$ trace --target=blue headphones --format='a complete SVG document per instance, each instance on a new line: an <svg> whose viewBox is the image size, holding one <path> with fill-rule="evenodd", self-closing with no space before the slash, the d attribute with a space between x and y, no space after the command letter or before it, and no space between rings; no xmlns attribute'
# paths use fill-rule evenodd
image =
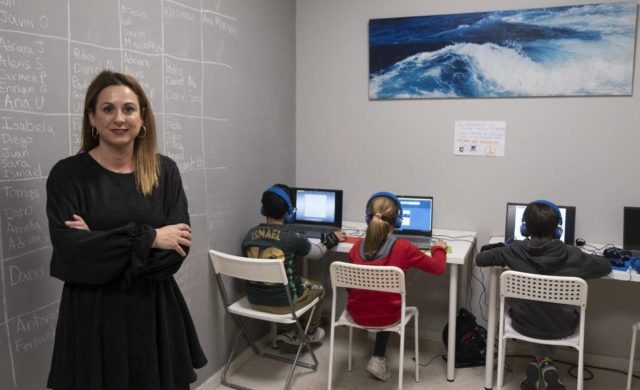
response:
<svg viewBox="0 0 640 390"><path fill-rule="evenodd" d="M286 203L287 209L284 215L284 219L286 223L293 223L295 220L296 212L296 208L294 208L290 198L286 191L281 187L273 185L263 192L266 193L272 193L276 195L282 199ZM263 207L261 210L261 214L266 216L266 214Z"/></svg>
<svg viewBox="0 0 640 390"><path fill-rule="evenodd" d="M370 209L370 204L373 199L377 197L385 197L392 200L396 205L398 209L398 214L395 221L394 227L397 229L402 226L403 214L402 208L399 199L392 193L383 191L381 192L377 192L372 195L369 199L366 204L365 215L365 220L368 226L373 216Z"/></svg>
<svg viewBox="0 0 640 390"><path fill-rule="evenodd" d="M562 227L563 221L562 215L557 205L550 201L546 200L537 200L530 203L545 205L552 209L556 215L558 219L558 225L554 231L552 238L555 239L559 239L562 235L563 231ZM522 222L520 228L520 232L522 236L526 237L530 236L526 227L526 218L527 216L525 211L522 217Z"/></svg>

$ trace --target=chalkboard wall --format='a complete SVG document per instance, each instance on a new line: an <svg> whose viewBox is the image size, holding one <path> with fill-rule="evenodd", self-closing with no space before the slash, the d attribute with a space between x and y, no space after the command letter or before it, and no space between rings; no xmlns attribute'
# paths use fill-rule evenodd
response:
<svg viewBox="0 0 640 390"><path fill-rule="evenodd" d="M78 152L84 95L87 86L98 72L106 68L131 74L140 80L151 99L159 131L159 150L174 159L179 165L189 202L194 238L191 254L176 277L190 308L210 364L198 371L200 383L219 369L225 357L234 331L221 306L206 253L210 247L237 253L243 232L258 220L258 201L261 191L272 182L290 182L294 176L295 1L291 0L178 0L0 0L0 389L44 389L51 357L62 283L49 276L50 244L45 211L45 184L50 168L60 159Z"/></svg>

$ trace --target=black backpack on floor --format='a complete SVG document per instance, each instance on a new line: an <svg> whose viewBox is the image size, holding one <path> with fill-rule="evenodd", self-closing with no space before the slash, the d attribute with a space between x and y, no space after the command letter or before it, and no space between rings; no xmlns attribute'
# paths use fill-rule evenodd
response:
<svg viewBox="0 0 640 390"><path fill-rule="evenodd" d="M464 308L460 308L456 320L456 333L455 342L456 356L455 367L471 367L485 365L487 334L486 329L477 324L475 316L470 312ZM443 330L443 343L448 347L448 323Z"/></svg>

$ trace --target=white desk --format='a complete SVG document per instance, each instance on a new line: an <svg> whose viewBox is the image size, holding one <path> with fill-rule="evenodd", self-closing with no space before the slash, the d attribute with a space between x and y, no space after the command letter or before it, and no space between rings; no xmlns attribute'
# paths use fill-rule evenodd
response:
<svg viewBox="0 0 640 390"><path fill-rule="evenodd" d="M458 296L458 277L461 266L464 265L467 258L471 252L471 248L475 245L476 236L476 232L444 229L433 229L433 237L443 239L452 248L451 253L447 253L447 263L450 267L449 282L449 312L448 329L456 330L456 323ZM455 380L455 331L448 331L448 338L447 369L447 380L451 382ZM355 222L343 221L343 229L350 235L364 236L366 229L366 224L361 222ZM348 253L353 243L341 242L334 251Z"/></svg>
<svg viewBox="0 0 640 390"><path fill-rule="evenodd" d="M498 267L490 267L489 300L487 331L486 366L485 367L485 389L491 389L493 385L494 341L495 337L496 325L497 297L497 291L499 275L504 268ZM628 271L622 271L614 270L604 278L609 279L628 281L640 282L640 275L631 269ZM504 236L495 236L490 238L489 244L494 244L500 242L504 242ZM585 252L592 253L591 247L599 248L605 245L593 244L586 248L582 248Z"/></svg>

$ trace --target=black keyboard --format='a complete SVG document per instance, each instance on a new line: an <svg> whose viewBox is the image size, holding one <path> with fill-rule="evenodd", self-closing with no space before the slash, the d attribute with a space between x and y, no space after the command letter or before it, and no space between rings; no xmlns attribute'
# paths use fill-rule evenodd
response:
<svg viewBox="0 0 640 390"><path fill-rule="evenodd" d="M299 234L306 238L313 238L320 239L323 232L319 231L315 231L309 230L306 231L302 230L296 230Z"/></svg>

